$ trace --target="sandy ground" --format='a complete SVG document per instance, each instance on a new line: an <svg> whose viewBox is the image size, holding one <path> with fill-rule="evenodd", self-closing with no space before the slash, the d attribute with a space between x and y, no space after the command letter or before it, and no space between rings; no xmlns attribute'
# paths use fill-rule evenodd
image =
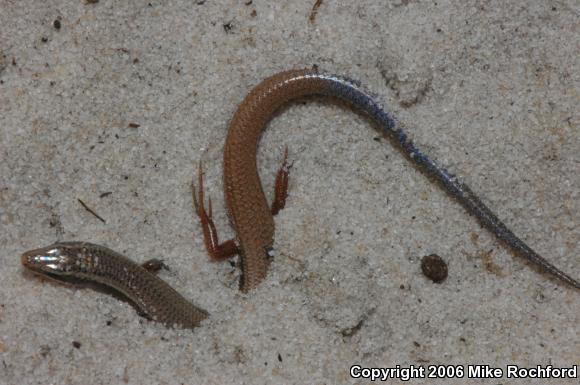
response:
<svg viewBox="0 0 580 385"><path fill-rule="evenodd" d="M238 271L231 263L209 263L192 210L189 184L200 159L207 169L206 188L213 199L217 226L223 239L233 236L223 206L221 159L228 121L245 94L263 78L284 69L316 66L361 80L406 126L418 146L465 180L513 230L541 254L574 277L580 277L580 132L580 5L574 0L551 1L324 1L311 21L314 0L286 2L244 1L99 1L93 5L82 1L0 1L0 384L320 384L361 383L348 375L352 365L372 367L463 365L464 379L413 379L411 384L509 384L578 383L578 379L554 380L467 379L467 365L580 366L580 293L541 274L504 248L452 199L410 165L362 116L320 99L292 105L272 121L260 145L259 166L268 197L285 144L293 161L288 206L276 219L276 258L266 282L246 296L237 291ZM18 258L22 252L57 240L83 240L106 245L136 260L163 258L171 270L160 275L186 297L212 314L194 332L170 330L139 317L130 306L104 294L57 285L24 273ZM420 257L432 253L440 254L449 264L449 278L436 285L421 275ZM106 220L102 223L79 204L79 198Z"/></svg>

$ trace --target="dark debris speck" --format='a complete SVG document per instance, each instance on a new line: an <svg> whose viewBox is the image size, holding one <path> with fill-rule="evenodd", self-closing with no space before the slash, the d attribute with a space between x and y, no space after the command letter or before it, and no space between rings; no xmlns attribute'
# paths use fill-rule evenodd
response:
<svg viewBox="0 0 580 385"><path fill-rule="evenodd" d="M41 345L39 350L39 354L43 357L45 357L49 355L51 351L51 347L48 345Z"/></svg>
<svg viewBox="0 0 580 385"><path fill-rule="evenodd" d="M421 268L424 275L430 279L435 283L441 283L447 278L448 274L448 268L446 263L441 257L436 254L431 254L422 258L421 263Z"/></svg>
<svg viewBox="0 0 580 385"><path fill-rule="evenodd" d="M234 25L230 22L223 24L223 28L226 33L232 33L233 26Z"/></svg>

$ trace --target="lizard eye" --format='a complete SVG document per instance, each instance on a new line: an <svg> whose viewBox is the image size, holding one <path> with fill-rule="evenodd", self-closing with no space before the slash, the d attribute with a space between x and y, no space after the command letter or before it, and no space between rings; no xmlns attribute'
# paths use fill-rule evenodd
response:
<svg viewBox="0 0 580 385"><path fill-rule="evenodd" d="M267 256L272 259L275 257L275 252L273 248L271 247L266 247L265 250Z"/></svg>

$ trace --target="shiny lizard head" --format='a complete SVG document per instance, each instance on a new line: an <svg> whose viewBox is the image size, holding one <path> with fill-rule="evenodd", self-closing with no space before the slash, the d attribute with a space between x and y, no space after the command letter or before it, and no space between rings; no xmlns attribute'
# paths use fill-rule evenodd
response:
<svg viewBox="0 0 580 385"><path fill-rule="evenodd" d="M90 262L86 257L83 257L83 253L79 253L79 244L74 242L68 243L63 243L57 243L44 247L28 251L21 255L21 262L25 268L35 273L61 282L66 281L73 275L85 270Z"/></svg>

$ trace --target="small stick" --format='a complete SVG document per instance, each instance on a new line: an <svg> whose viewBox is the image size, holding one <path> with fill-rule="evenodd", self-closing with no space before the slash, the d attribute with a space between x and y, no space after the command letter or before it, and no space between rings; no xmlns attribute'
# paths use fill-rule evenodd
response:
<svg viewBox="0 0 580 385"><path fill-rule="evenodd" d="M106 223L106 221L93 210L86 205L81 199L77 198L78 202L90 213L104 223Z"/></svg>

